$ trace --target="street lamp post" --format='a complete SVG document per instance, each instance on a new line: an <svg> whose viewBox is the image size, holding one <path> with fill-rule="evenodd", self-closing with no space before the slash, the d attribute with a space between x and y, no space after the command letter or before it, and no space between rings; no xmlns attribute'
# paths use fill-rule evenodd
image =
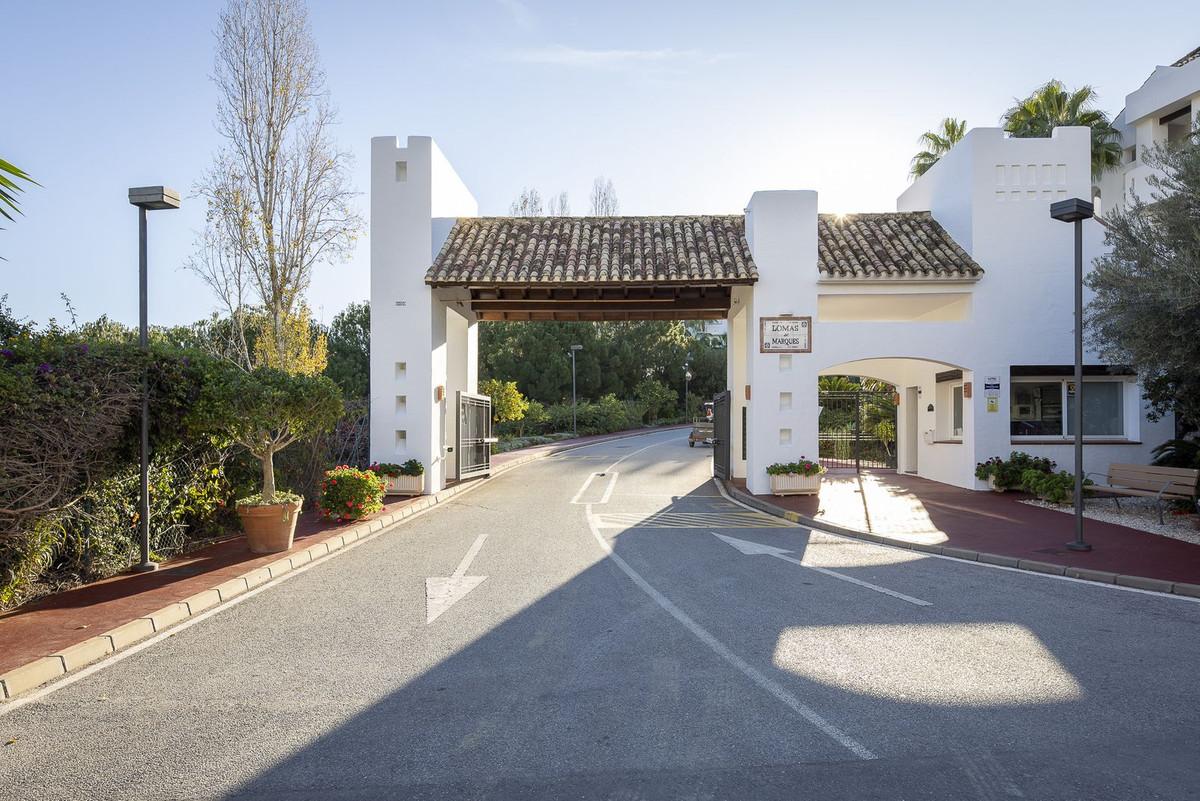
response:
<svg viewBox="0 0 1200 801"><path fill-rule="evenodd" d="M582 350L582 345L573 343L570 347L570 353L572 364L572 405L573 427L573 436L577 438L577 404L576 381L576 352Z"/></svg>
<svg viewBox="0 0 1200 801"><path fill-rule="evenodd" d="M139 345L144 350L148 350L148 275L147 252L147 211L152 210L175 209L180 208L180 197L177 191L163 186L132 187L128 191L129 202L139 208ZM149 572L157 569L157 564L150 559L149 536L149 494L148 483L149 451L148 430L149 426L148 383L147 373L143 371L141 393L140 468L140 494L139 515L141 563L134 569L139 572Z"/></svg>
<svg viewBox="0 0 1200 801"><path fill-rule="evenodd" d="M689 406L690 380L693 376L688 365L685 363L684 367L685 387L685 403L684 410L686 419Z"/></svg>
<svg viewBox="0 0 1200 801"><path fill-rule="evenodd" d="M1083 530L1083 368L1083 281L1082 222L1094 216L1093 204L1077 197L1051 203L1050 212L1052 219L1074 224L1074 318L1075 322L1074 337L1075 360L1074 370L1075 401L1071 416L1074 438L1075 483L1074 494L1075 540L1066 544L1067 549L1075 551L1090 551L1093 547L1084 541Z"/></svg>

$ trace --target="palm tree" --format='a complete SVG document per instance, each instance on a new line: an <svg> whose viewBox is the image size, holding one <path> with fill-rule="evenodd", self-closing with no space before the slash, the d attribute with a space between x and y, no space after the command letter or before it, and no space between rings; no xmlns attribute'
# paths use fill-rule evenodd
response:
<svg viewBox="0 0 1200 801"><path fill-rule="evenodd" d="M954 118L944 118L936 131L928 131L921 135L918 142L924 149L916 154L911 161L910 177L914 179L924 174L944 155L952 149L954 145L962 139L966 132L966 121Z"/></svg>
<svg viewBox="0 0 1200 801"><path fill-rule="evenodd" d="M1097 178L1106 170L1120 164L1121 152L1120 135L1104 112L1095 107L1096 91L1091 87L1085 85L1076 90L1067 90L1059 80L1050 80L1026 98L1019 101L1004 114L1002 121L1005 131L1018 138L1049 137L1056 126L1085 126L1091 129L1091 158L1093 178Z"/></svg>
<svg viewBox="0 0 1200 801"><path fill-rule="evenodd" d="M16 194L25 190L15 181L20 180L37 185L33 179L22 170L4 159L0 159L0 215L9 220L13 220L12 212L20 213L18 200Z"/></svg>

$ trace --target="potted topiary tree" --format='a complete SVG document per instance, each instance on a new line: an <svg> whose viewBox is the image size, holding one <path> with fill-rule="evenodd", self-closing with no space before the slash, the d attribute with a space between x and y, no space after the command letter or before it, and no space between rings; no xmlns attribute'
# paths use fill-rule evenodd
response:
<svg viewBox="0 0 1200 801"><path fill-rule="evenodd" d="M819 494L822 474L826 473L826 468L814 461L802 457L799 461L791 463L776 463L768 466L766 470L770 477L772 494L777 495L800 494Z"/></svg>
<svg viewBox="0 0 1200 801"><path fill-rule="evenodd" d="M291 374L269 368L258 368L248 373L225 365L214 367L197 404L199 413L210 418L207 422L225 433L229 440L243 447L261 463L262 488L260 493L237 500L237 508L251 552L272 553L290 549L303 499L299 494L276 488L273 455L299 439L309 437L329 429L343 413L343 403L338 386L326 377Z"/></svg>

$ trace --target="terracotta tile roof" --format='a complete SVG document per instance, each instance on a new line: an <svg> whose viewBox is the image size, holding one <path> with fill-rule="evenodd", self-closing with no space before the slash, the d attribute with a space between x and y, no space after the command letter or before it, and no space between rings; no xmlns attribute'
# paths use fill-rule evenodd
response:
<svg viewBox="0 0 1200 801"><path fill-rule="evenodd" d="M1200 58L1200 46L1187 54L1172 64L1171 67L1181 67Z"/></svg>
<svg viewBox="0 0 1200 801"><path fill-rule="evenodd" d="M980 278L984 271L950 236L928 211L839 215L821 214L818 223L818 269L822 279L892 280L926 280L931 279L968 280Z"/></svg>
<svg viewBox="0 0 1200 801"><path fill-rule="evenodd" d="M619 217L496 217L462 218L456 222L426 277L428 284L626 284L631 283L750 284L759 278L745 235L745 223L743 215L723 216Z"/></svg>
<svg viewBox="0 0 1200 801"><path fill-rule="evenodd" d="M654 217L483 217L458 219L426 276L426 284L441 285L685 284L751 284L759 278L745 235L745 220L743 215ZM818 269L822 279L975 279L984 272L926 211L851 215L818 215Z"/></svg>

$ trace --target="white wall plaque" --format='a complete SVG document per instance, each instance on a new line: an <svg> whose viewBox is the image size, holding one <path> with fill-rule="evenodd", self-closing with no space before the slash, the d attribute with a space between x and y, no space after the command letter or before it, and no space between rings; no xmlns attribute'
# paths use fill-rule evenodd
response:
<svg viewBox="0 0 1200 801"><path fill-rule="evenodd" d="M780 317L760 317L760 353L811 353L811 317L784 316Z"/></svg>

